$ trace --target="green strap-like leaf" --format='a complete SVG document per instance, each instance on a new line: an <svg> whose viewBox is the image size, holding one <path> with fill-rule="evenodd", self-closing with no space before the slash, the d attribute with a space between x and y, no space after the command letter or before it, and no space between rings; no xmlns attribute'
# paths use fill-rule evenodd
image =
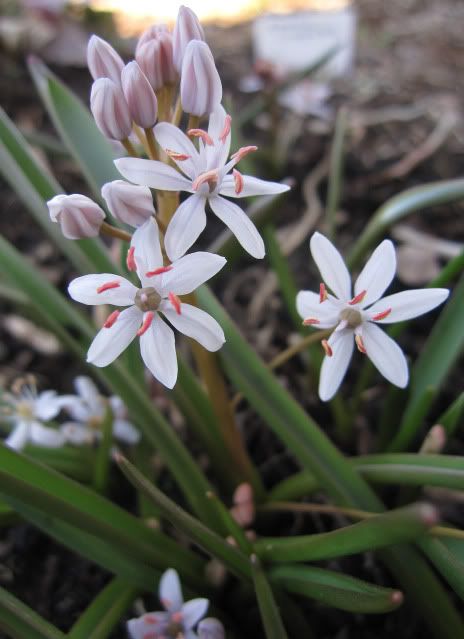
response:
<svg viewBox="0 0 464 639"><path fill-rule="evenodd" d="M287 635L278 606L276 602L271 588L257 556L253 555L251 558L251 563L253 571L253 580L260 613L267 639L287 639Z"/></svg>
<svg viewBox="0 0 464 639"><path fill-rule="evenodd" d="M421 540L421 546L427 556L437 569L448 582L459 597L464 600L464 540L448 538L434 539L429 538Z"/></svg>
<svg viewBox="0 0 464 639"><path fill-rule="evenodd" d="M0 628L7 633L11 639L65 639L65 635L18 599L9 593L4 589L0 587Z"/></svg>
<svg viewBox="0 0 464 639"><path fill-rule="evenodd" d="M305 566L293 565L270 568L269 575L272 581L282 586L290 592L302 595L323 603L329 606L355 613L386 613L395 609L403 602L403 596L400 591L382 587L352 577L345 574L323 569Z"/></svg>

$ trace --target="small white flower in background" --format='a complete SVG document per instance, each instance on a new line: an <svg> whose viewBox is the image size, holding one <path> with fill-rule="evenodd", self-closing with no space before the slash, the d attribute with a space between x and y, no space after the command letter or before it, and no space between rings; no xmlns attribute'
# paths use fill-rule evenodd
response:
<svg viewBox="0 0 464 639"><path fill-rule="evenodd" d="M95 237L99 234L101 225L105 217L104 211L94 202L89 198L83 195L77 194L67 195L61 194L51 198L47 203L51 220L60 225L63 235L69 239L75 240L90 237Z"/></svg>
<svg viewBox="0 0 464 639"><path fill-rule="evenodd" d="M165 237L165 246L168 257L173 260L184 254L194 243L206 226L205 205L209 202L211 209L230 229L245 250L255 258L263 258L265 253L264 243L258 231L250 219L240 207L221 195L240 198L250 196L282 193L290 189L287 185L263 180L250 176L240 174L234 167L249 151L254 151L257 147L245 147L238 150L227 163L231 139L230 127L232 122L222 106L210 116L208 132L198 129L188 131L189 135L199 137L199 152L195 147L189 137L172 124L163 122L156 125L154 131L158 143L178 166L182 173L162 162L135 158L122 158L115 161L117 168L124 177L134 183L169 191L185 191L192 194L177 209L168 227Z"/></svg>
<svg viewBox="0 0 464 639"><path fill-rule="evenodd" d="M4 441L5 445L17 450L21 450L29 443L39 446L54 448L63 446L65 442L63 435L56 429L45 426L42 422L50 420L57 416L61 409L61 405L56 392L51 390L38 393L34 380L29 377L24 380L19 380L13 385L11 393L7 392L0 397L1 405L0 419L10 424L13 429L9 436Z"/></svg>
<svg viewBox="0 0 464 639"><path fill-rule="evenodd" d="M196 639L197 636L193 629L206 613L209 603L206 598L197 598L184 603L178 573L173 569L169 569L162 575L159 586L159 598L166 611L148 613L140 617L129 620L127 626L131 639L180 639ZM209 635L213 637L222 635Z"/></svg>
<svg viewBox="0 0 464 639"><path fill-rule="evenodd" d="M223 624L219 620L215 618L207 618L203 620L198 624L197 632L199 639L225 639L225 632Z"/></svg>
<svg viewBox="0 0 464 639"><path fill-rule="evenodd" d="M225 258L205 252L198 252L187 255L164 267L159 238L158 227L154 219L150 219L134 232L127 258L129 270L137 271L143 288L138 288L127 279L113 274L99 274L82 276L72 281L69 286L69 294L75 300L88 305L108 304L129 307L121 312L117 310L111 313L89 348L87 361L102 368L114 361L136 336L140 337L141 354L144 362L156 379L169 388L173 387L177 378L177 363L174 333L161 317L160 313L178 330L197 341L210 351L217 351L225 341L224 334L218 323L207 313L196 307L181 301L178 296L189 294L216 274L225 265Z"/></svg>
<svg viewBox="0 0 464 639"><path fill-rule="evenodd" d="M78 396L64 396L60 398L61 405L69 414L73 421L64 423L60 429L67 442L75 445L90 444L101 438L102 434L100 429L106 412L106 402L91 379L85 376L76 377L74 384ZM137 429L126 419L127 412L126 408L120 397L113 396L108 399L113 415L113 437L125 444L134 445L139 441L140 435Z"/></svg>
<svg viewBox="0 0 464 639"><path fill-rule="evenodd" d="M447 289L435 288L410 290L380 298L393 280L396 269L395 249L391 241L385 240L376 248L355 282L353 296L351 286L351 278L341 255L328 239L319 233L314 233L310 242L311 253L323 279L319 293L300 291L296 298L297 309L306 324L322 329L335 328L329 339L322 341L326 354L320 372L319 394L322 401L328 401L334 396L344 377L352 355L355 343L360 351L366 354L382 375L394 385L403 388L407 385L409 376L407 363L402 350L378 325L398 322L416 317L433 309L444 301L450 293ZM327 292L325 285L332 291L333 295Z"/></svg>

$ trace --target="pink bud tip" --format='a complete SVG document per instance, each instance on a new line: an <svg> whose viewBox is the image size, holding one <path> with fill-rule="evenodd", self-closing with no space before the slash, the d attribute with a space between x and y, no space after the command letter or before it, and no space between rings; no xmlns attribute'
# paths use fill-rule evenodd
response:
<svg viewBox="0 0 464 639"><path fill-rule="evenodd" d="M440 519L438 510L431 504L427 503L420 503L419 506L419 510L420 518L426 525L431 527L437 525Z"/></svg>
<svg viewBox="0 0 464 639"><path fill-rule="evenodd" d="M400 591L394 591L391 596L391 600L393 604L398 605L398 606L402 604L404 600L404 596L402 592Z"/></svg>

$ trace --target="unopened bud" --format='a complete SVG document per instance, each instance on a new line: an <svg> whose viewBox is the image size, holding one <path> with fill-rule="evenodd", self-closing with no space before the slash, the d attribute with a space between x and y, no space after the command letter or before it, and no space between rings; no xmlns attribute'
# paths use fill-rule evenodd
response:
<svg viewBox="0 0 464 639"><path fill-rule="evenodd" d="M158 106L156 96L147 78L136 61L132 61L124 67L121 77L123 91L132 119L136 124L145 129L152 128L156 122Z"/></svg>
<svg viewBox="0 0 464 639"><path fill-rule="evenodd" d="M144 31L138 40L136 47L135 53L137 53L142 46L146 43L152 40L156 40L159 37L160 33L168 32L168 27L164 24L154 24Z"/></svg>
<svg viewBox="0 0 464 639"><path fill-rule="evenodd" d="M179 10L173 33L173 57L175 67L179 73L181 72L183 59L187 46L191 40L205 40L204 31L195 13L189 8L182 5Z"/></svg>
<svg viewBox="0 0 464 639"><path fill-rule="evenodd" d="M219 106L222 99L222 84L210 49L206 43L198 40L193 40L188 45L185 52L182 67L180 90L182 106L185 112L197 116L209 115Z"/></svg>
<svg viewBox="0 0 464 639"><path fill-rule="evenodd" d="M105 184L102 188L101 194L105 200L109 210L116 219L133 227L138 227L147 221L155 212L151 191L148 187L135 185L122 180L117 180Z"/></svg>
<svg viewBox="0 0 464 639"><path fill-rule="evenodd" d="M93 83L91 91L90 104L92 113L98 127L105 136L111 139L118 140L124 140L130 135L132 128L132 121L128 106L121 88L111 80L107 78L100 78Z"/></svg>
<svg viewBox="0 0 464 639"><path fill-rule="evenodd" d="M436 424L430 429L425 438L420 448L420 453L425 454L438 454L442 451L446 444L446 431L442 425Z"/></svg>
<svg viewBox="0 0 464 639"><path fill-rule="evenodd" d="M172 37L170 33L166 32L161 32L158 38L150 40L140 47L136 54L136 59L140 67L154 90L157 91L167 84L171 84L175 82L177 74L173 64Z"/></svg>
<svg viewBox="0 0 464 639"><path fill-rule="evenodd" d="M198 625L198 635L199 639L225 639L225 632L223 624L219 620L215 618L206 618L201 621Z"/></svg>
<svg viewBox="0 0 464 639"><path fill-rule="evenodd" d="M95 81L100 78L109 78L119 86L121 82L120 77L124 64L123 60L115 50L109 43L93 34L88 43L87 52L87 61L90 72Z"/></svg>
<svg viewBox="0 0 464 639"><path fill-rule="evenodd" d="M61 230L64 236L74 240L91 237L96 237L99 233L100 227L106 215L99 206L89 198L83 195L78 194L66 195L62 194L56 196L47 202L51 220L60 224Z"/></svg>
<svg viewBox="0 0 464 639"><path fill-rule="evenodd" d="M178 73L173 61L173 37L171 33L166 31L159 34L158 40L160 44L160 48L161 66L164 84L168 85L177 82L178 78Z"/></svg>
<svg viewBox="0 0 464 639"><path fill-rule="evenodd" d="M233 517L238 524L244 528L250 525L254 521L255 511L252 486L248 483L242 483L235 489L233 496L233 501L234 505L230 511Z"/></svg>

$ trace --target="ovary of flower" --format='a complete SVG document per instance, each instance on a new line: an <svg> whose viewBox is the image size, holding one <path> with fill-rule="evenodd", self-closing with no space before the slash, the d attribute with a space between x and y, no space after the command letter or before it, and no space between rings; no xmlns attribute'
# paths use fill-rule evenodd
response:
<svg viewBox="0 0 464 639"><path fill-rule="evenodd" d="M159 598L165 610L148 613L128 621L127 628L131 639L146 639L150 637L157 639L177 639L181 637L187 639L193 639L197 637L193 629L206 613L209 602L206 598L197 598L184 603L178 573L174 569L169 569L162 575L159 586Z"/></svg>
<svg viewBox="0 0 464 639"><path fill-rule="evenodd" d="M208 130L191 129L186 136L180 129L169 123L163 122L155 126L154 133L158 143L177 165L178 170L162 162L135 158L122 158L116 161L117 168L124 177L134 183L146 185L152 188L171 191L184 191L191 194L177 209L166 231L165 244L167 255L172 260L179 258L191 247L206 226L205 208L208 201L212 210L229 228L246 251L254 257L263 259L265 252L264 243L254 224L239 206L224 197L243 197L281 193L290 189L287 185L263 180L236 172L229 173L244 156L256 150L254 146L243 147L229 158L231 135L231 119L221 107L210 115ZM199 150L196 149L189 136L199 138Z"/></svg>
<svg viewBox="0 0 464 639"><path fill-rule="evenodd" d="M192 253L174 261L170 266L164 266L157 225L154 219L150 219L135 231L131 241L132 255L141 284L140 289L123 277L110 274L85 275L74 280L69 284L69 294L74 300L91 305L109 304L128 307L117 315L111 314L93 341L88 352L87 361L102 368L114 361L136 336L140 337L141 356L154 377L171 389L177 380L177 364L174 334L161 315L178 330L197 341L210 351L217 351L225 341L224 334L218 323L208 314L200 309L181 301L178 296L189 294L217 273L224 265L226 261L223 257L205 252Z"/></svg>
<svg viewBox="0 0 464 639"><path fill-rule="evenodd" d="M380 298L393 280L396 269L395 249L391 241L385 240L376 248L355 282L353 296L351 286L351 278L341 255L328 239L319 233L315 233L310 240L310 250L323 279L318 292L300 291L297 296L297 308L305 325L313 325L321 329L334 329L329 339L321 341L326 355L322 364L319 386L319 396L324 401L328 401L335 395L346 373L355 344L360 352L366 354L384 377L392 383L402 388L408 384L408 366L402 350L378 325L398 322L416 317L433 309L445 300L450 292L446 289L436 288L410 290ZM326 286L334 293L328 294Z"/></svg>

